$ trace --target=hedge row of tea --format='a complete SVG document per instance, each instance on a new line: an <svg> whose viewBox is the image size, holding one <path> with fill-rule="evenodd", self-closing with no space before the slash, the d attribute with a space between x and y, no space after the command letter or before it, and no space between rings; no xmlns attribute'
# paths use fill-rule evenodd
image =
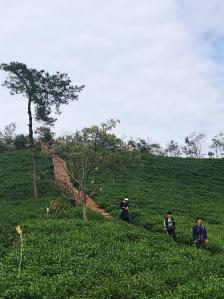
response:
<svg viewBox="0 0 224 299"><path fill-rule="evenodd" d="M101 188L101 192L96 193L95 198L99 205L107 209L117 218L119 214L119 205L121 200L125 197L129 197L131 223L145 230L159 235L161 242L167 241L163 229L163 217L168 210L172 210L177 224L177 237L176 248L173 252L174 258L178 256L179 250L181 250L183 255L188 259L188 267L180 260L174 260L178 269L175 273L170 274L171 265L172 261L168 259L170 263L167 270L165 266L163 270L168 277L175 276L177 285L183 289L185 293L182 298L187 298L189 289L196 293L200 293L200 298L224 298L221 285L223 272L224 266L223 260L224 252L224 160L167 158L145 155L137 156L133 159L125 155L118 155L115 157L111 158L100 168L97 177L92 178ZM209 242L205 251L201 252L196 252L197 257L191 258L188 252L195 253L195 249L192 243L192 227L197 217L203 217L208 232ZM160 257L167 249L158 245L157 253ZM197 261L201 253L204 259L200 267L197 263ZM190 275L183 284L183 277L186 270ZM211 290L211 295L206 294L207 288ZM218 292L213 294L214 289ZM207 268L206 263L208 264L210 269ZM172 294L176 294L176 289Z"/></svg>
<svg viewBox="0 0 224 299"><path fill-rule="evenodd" d="M99 171L97 177L93 178L96 183L101 187L101 192L95 193L95 198L99 205L113 213L115 217L119 215L119 205L121 200L125 197L129 198L131 220L133 224L143 227L148 230L154 232L163 232L163 217L168 210L172 210L177 224L177 230L179 237L179 243L187 244L191 244L191 229L197 217L204 217L209 234L210 246L217 250L222 250L223 243L222 240L224 220L224 159L220 160L210 159L197 159L167 158L145 155L131 159L125 155L118 155L114 158L106 161Z"/></svg>
<svg viewBox="0 0 224 299"><path fill-rule="evenodd" d="M222 236L223 228L223 216L222 198L223 162L170 159L148 157L130 162L126 157L119 157L113 168L106 163L95 179L99 181L102 189L101 193L96 195L96 200L110 209L115 215L114 221L106 221L99 215L89 212L89 222L81 221L81 208L71 208L68 203L64 212L58 215L46 213L46 208L51 200L59 197L51 181L52 166L49 160L39 156L39 185L42 196L37 200L30 198L30 154L25 152L17 152L8 154L0 155L0 187L2 191L0 199L1 209L1 237L0 248L1 252L0 267L0 298L44 298L48 299L74 298L136 299L151 298L223 298L224 284L224 256ZM197 250L190 242L190 231L198 208L206 220L210 243L207 250ZM177 220L179 237L176 244L162 233L162 217L167 208L173 209ZM124 196L129 196L133 226L117 220L119 200ZM20 242L15 230L17 223L23 228L24 252L20 278L17 278L19 262ZM194 192L201 183L200 192ZM201 199L202 203L197 203L197 199ZM208 198L212 193L214 198Z"/></svg>
<svg viewBox="0 0 224 299"><path fill-rule="evenodd" d="M32 199L31 160L31 153L28 151L16 151L8 153L0 154L0 258L10 249L15 236L14 232L15 230L15 226L19 223L23 223L23 220L41 218L40 210L44 207L40 206L39 202ZM52 184L51 184L53 169L50 161L38 155L38 183L40 196L45 196L46 198L50 198L56 196L57 192Z"/></svg>
<svg viewBox="0 0 224 299"><path fill-rule="evenodd" d="M139 228L134 227L130 228L124 224L114 222L91 221L87 223L77 220L69 219L51 220L45 222L41 221L27 222L24 227L25 235L25 249L21 277L17 280L19 248L17 244L4 259L1 269L1 277L0 286L2 298L112 298L166 298L170 296L174 298L222 298L224 288L223 279L224 271L223 267L224 257L219 254L211 256L210 252L203 252L187 247L179 247L168 240L162 239L158 233L147 232Z"/></svg>

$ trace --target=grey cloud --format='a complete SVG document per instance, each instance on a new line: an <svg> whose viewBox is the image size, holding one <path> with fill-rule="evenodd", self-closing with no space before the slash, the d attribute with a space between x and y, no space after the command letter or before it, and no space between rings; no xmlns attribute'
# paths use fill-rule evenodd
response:
<svg viewBox="0 0 224 299"><path fill-rule="evenodd" d="M63 108L63 113L59 118L55 128L58 133L101 122L112 117L121 119L121 123L117 130L120 135L149 136L163 143L172 138L182 140L184 135L193 131L205 131L209 136L221 131L221 120L224 110L223 103L223 61L216 61L214 40L204 38L210 32L219 38L224 32L222 26L224 5L218 6L220 1L193 2L183 1L142 0L138 2L133 0L117 0L113 1L91 0L80 1L38 0L4 1L0 14L0 25L3 29L0 33L1 46L0 53L3 61L19 60L37 68L43 68L51 72L58 71L68 72L74 82L78 84L85 84L86 88L80 96L80 101ZM0 128L14 119L18 123L20 128L26 130L26 115L23 114L24 104L22 99L12 98L1 88L0 101L4 106L1 115ZM12 115L8 112L15 107Z"/></svg>

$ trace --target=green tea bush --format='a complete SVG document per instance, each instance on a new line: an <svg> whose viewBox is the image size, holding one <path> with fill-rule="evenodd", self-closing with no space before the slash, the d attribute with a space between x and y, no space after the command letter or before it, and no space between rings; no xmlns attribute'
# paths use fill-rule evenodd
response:
<svg viewBox="0 0 224 299"><path fill-rule="evenodd" d="M102 189L95 194L95 200L114 214L112 221L105 220L102 216L89 211L89 222L81 221L82 207L71 208L68 202L63 202L63 214L47 213L46 209L50 203L60 197L52 181L52 161L38 155L39 175L38 184L41 188L41 197L37 200L31 198L30 176L31 168L29 152L20 151L0 155L0 177L1 189L0 202L1 206L0 229L0 298L21 299L30 298L59 299L63 298L76 299L115 299L182 298L223 298L224 256L223 248L224 210L223 206L224 184L224 160L201 160L155 157L143 155L134 159L122 154L116 154L116 163L111 163L112 157L104 162L94 180ZM197 216L204 217L209 239L205 250L198 250L192 245L191 230ZM172 209L177 223L177 241L175 242L163 232L163 217L168 209ZM119 204L123 197L129 197L130 203L131 224L118 220ZM20 242L15 230L17 223L23 228L24 250L20 279L17 278L18 271Z"/></svg>

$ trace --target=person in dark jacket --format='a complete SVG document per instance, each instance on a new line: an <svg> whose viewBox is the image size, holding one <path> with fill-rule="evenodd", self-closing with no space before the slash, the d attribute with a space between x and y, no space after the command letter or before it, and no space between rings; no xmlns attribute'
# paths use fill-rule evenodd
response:
<svg viewBox="0 0 224 299"><path fill-rule="evenodd" d="M128 222L130 222L129 215L128 206L129 208L128 198L123 198L125 199L121 202L120 207L121 210L120 217L123 221L124 220Z"/></svg>
<svg viewBox="0 0 224 299"><path fill-rule="evenodd" d="M204 225L204 220L200 217L196 219L196 223L193 227L192 231L193 235L193 240L197 248L203 248L208 241L206 229Z"/></svg>
<svg viewBox="0 0 224 299"><path fill-rule="evenodd" d="M168 211L165 217L164 222L164 229L169 236L173 238L173 240L176 240L176 224L175 222L171 211Z"/></svg>

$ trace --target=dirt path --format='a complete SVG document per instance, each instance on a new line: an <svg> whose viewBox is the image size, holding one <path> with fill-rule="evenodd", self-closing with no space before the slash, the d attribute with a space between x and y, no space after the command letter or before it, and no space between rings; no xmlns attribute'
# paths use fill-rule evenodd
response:
<svg viewBox="0 0 224 299"><path fill-rule="evenodd" d="M89 197L87 200L87 207L92 210L96 212L101 214L104 218L111 219L112 219L112 215L104 210L104 209L98 207L94 200L93 199Z"/></svg>
<svg viewBox="0 0 224 299"><path fill-rule="evenodd" d="M52 160L53 160L54 172L54 177L56 185L57 185L62 192L69 193L71 194L75 203L80 202L80 193L72 184L68 173L68 169L65 161L61 158L56 155L53 155ZM104 218L108 219L112 219L112 215L108 213L103 209L98 207L94 200L93 199L89 197L87 200L87 208L88 208L96 212L101 214Z"/></svg>
<svg viewBox="0 0 224 299"><path fill-rule="evenodd" d="M68 169L66 163L63 159L56 155L53 155L52 160L53 160L54 172L54 176L55 182L58 187L62 192L71 194L75 203L80 202L80 195L79 191L75 188L74 187L71 182L70 179L68 172Z"/></svg>

